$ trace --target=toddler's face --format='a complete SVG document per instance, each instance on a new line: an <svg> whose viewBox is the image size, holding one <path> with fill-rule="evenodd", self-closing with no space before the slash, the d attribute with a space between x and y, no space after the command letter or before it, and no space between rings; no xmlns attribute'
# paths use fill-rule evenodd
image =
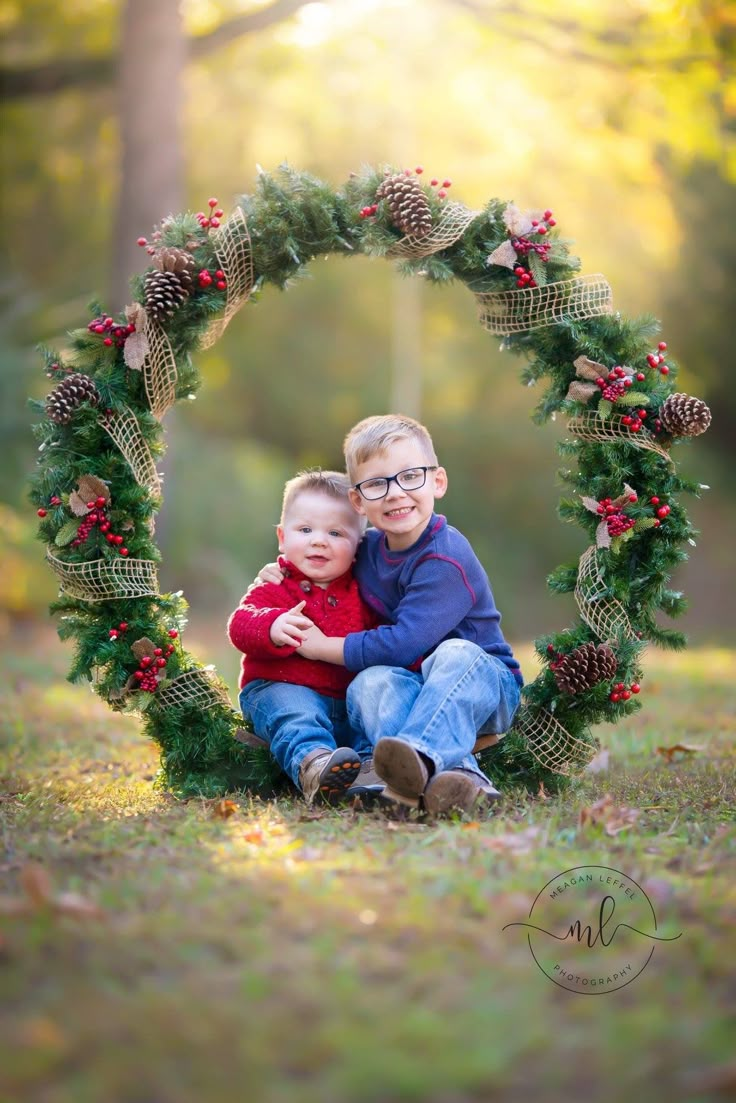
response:
<svg viewBox="0 0 736 1103"><path fill-rule="evenodd" d="M359 519L348 501L343 502L320 492L305 491L297 495L291 504L281 526L276 526L280 553L293 563L306 577L319 585L326 585L343 575L352 565L361 535Z"/></svg>
<svg viewBox="0 0 736 1103"><path fill-rule="evenodd" d="M425 529L434 508L435 500L444 496L447 488L447 476L443 467L426 471L426 482L417 490L403 490L395 480L390 483L385 497L375 500L366 500L358 490L351 489L350 499L358 512L366 516L371 524L386 533L389 549L404 550L412 546ZM357 467L355 483L392 476L400 472L432 465L420 443L407 438L396 442Z"/></svg>

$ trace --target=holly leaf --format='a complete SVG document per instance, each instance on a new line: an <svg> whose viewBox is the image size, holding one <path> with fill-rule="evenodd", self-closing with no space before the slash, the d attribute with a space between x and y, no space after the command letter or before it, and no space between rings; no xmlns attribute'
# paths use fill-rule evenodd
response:
<svg viewBox="0 0 736 1103"><path fill-rule="evenodd" d="M84 501L76 490L70 493L69 498L69 509L78 517L84 516L91 511L87 503L85 499Z"/></svg>
<svg viewBox="0 0 736 1103"><path fill-rule="evenodd" d="M93 475L88 474L81 477L78 482L77 493L86 506L86 503L99 497L103 497L108 504L110 500L110 492L107 484L100 479Z"/></svg>
<svg viewBox="0 0 736 1103"><path fill-rule="evenodd" d="M599 393L599 389L597 385L593 383L582 382L578 380L574 380L570 383L566 397L567 400L578 401L587 403L593 395Z"/></svg>
<svg viewBox="0 0 736 1103"><path fill-rule="evenodd" d="M617 399L617 404L625 406L647 406L650 401L649 396L643 393L629 390Z"/></svg>
<svg viewBox="0 0 736 1103"><path fill-rule="evenodd" d="M525 235L534 229L532 225L532 219L539 221L543 218L543 211L538 211L522 212L512 201L506 205L503 216L504 223L509 233L516 237Z"/></svg>
<svg viewBox="0 0 736 1103"><path fill-rule="evenodd" d="M149 352L149 343L147 334L145 329L137 329L134 333L129 335L125 341L124 348L124 362L129 369L137 371L141 371Z"/></svg>
<svg viewBox="0 0 736 1103"><path fill-rule="evenodd" d="M71 543L76 537L79 527L79 523L77 519L71 519L64 524L58 531L55 538L55 542L56 546L63 547Z"/></svg>
<svg viewBox="0 0 736 1103"><path fill-rule="evenodd" d="M597 527L596 532L596 546L599 548L610 548L612 542L608 527L607 521L603 518Z"/></svg>
<svg viewBox="0 0 736 1103"><path fill-rule="evenodd" d="M157 645L147 637L142 637L136 641L130 646L134 656L139 662L144 657L149 657L153 659L155 656L155 649Z"/></svg>
<svg viewBox="0 0 736 1103"><path fill-rule="evenodd" d="M581 355L572 363L576 371L576 375L580 378L594 381L598 378L607 376L609 370L603 365L590 359L586 355Z"/></svg>
<svg viewBox="0 0 736 1103"><path fill-rule="evenodd" d="M607 419L611 414L613 406L609 400L601 399L597 408L599 416L604 419Z"/></svg>
<svg viewBox="0 0 736 1103"><path fill-rule="evenodd" d="M586 496L581 496L581 500L587 509L592 512L597 514L599 506L599 504L596 500Z"/></svg>
<svg viewBox="0 0 736 1103"><path fill-rule="evenodd" d="M486 263L490 265L493 264L504 266L510 269L514 268L518 262L517 255L510 241L503 241L486 259Z"/></svg>

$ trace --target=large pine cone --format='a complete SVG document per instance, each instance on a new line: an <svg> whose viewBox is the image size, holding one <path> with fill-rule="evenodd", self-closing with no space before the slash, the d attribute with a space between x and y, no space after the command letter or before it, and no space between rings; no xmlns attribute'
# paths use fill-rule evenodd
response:
<svg viewBox="0 0 736 1103"><path fill-rule="evenodd" d="M398 173L385 178L379 186L376 193L376 200L387 200L393 224L405 234L415 237L423 237L432 229L432 221L429 201L416 177L409 177L402 173Z"/></svg>
<svg viewBox="0 0 736 1103"><path fill-rule="evenodd" d="M574 694L585 691L600 682L611 680L617 669L617 661L613 652L607 645L589 643L580 646L561 659L555 670L555 678L558 688L563 692Z"/></svg>
<svg viewBox="0 0 736 1103"><path fill-rule="evenodd" d="M674 436L696 436L706 431L710 425L712 418L711 412L706 403L701 400L683 393L676 393L669 396L659 410L659 416L667 432Z"/></svg>
<svg viewBox="0 0 736 1103"><path fill-rule="evenodd" d="M187 282L185 282L181 273L155 270L147 273L144 283L146 311L151 318L160 323L167 318L171 318L183 301L188 297L191 280L187 275Z"/></svg>
<svg viewBox="0 0 736 1103"><path fill-rule="evenodd" d="M93 406L97 406L100 397L93 379L87 375L80 373L73 373L62 380L46 399L46 412L48 417L57 424L64 425L70 422L73 412L82 402L87 401Z"/></svg>
<svg viewBox="0 0 736 1103"><path fill-rule="evenodd" d="M159 249L153 258L153 262L160 272L176 273L184 286L189 287L193 285L196 268L196 263L191 253L186 250L174 247L165 247Z"/></svg>

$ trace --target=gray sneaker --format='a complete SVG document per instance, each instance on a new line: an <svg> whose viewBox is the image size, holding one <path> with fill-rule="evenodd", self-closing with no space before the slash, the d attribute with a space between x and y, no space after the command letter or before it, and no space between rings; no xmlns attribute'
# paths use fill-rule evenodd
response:
<svg viewBox="0 0 736 1103"><path fill-rule="evenodd" d="M356 753L349 748L341 747L333 751L327 748L319 748L309 753L301 763L299 774L299 783L307 803L312 804L318 795L329 804L335 805L345 798L348 790L360 771L361 763Z"/></svg>
<svg viewBox="0 0 736 1103"><path fill-rule="evenodd" d="M431 815L436 816L455 811L459 811L474 815L483 814L494 803L500 799L501 793L487 781L472 771L459 768L434 774L423 794L424 809Z"/></svg>
<svg viewBox="0 0 736 1103"><path fill-rule="evenodd" d="M375 770L372 756L363 760L358 774L353 783L347 791L346 796L349 801L358 797L364 805L371 804L383 795L385 783L378 775Z"/></svg>

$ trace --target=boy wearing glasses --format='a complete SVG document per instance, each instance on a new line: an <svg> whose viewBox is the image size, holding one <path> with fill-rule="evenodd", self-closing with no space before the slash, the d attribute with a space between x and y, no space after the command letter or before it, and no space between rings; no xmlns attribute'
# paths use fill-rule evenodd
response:
<svg viewBox="0 0 736 1103"><path fill-rule="evenodd" d="M347 690L347 708L351 726L374 746L373 768L385 784L384 797L438 814L457 809L473 813L501 796L478 766L472 752L478 734L506 732L519 705L522 680L519 666L500 629L500 621L486 573L465 537L434 512L435 500L444 497L448 483L446 471L438 463L430 435L424 426L409 417L386 415L367 418L353 428L344 442L352 506L371 523L361 544L354 569L362 597L387 624L338 638L311 627L299 651L304 657L344 666L357 674Z"/></svg>

